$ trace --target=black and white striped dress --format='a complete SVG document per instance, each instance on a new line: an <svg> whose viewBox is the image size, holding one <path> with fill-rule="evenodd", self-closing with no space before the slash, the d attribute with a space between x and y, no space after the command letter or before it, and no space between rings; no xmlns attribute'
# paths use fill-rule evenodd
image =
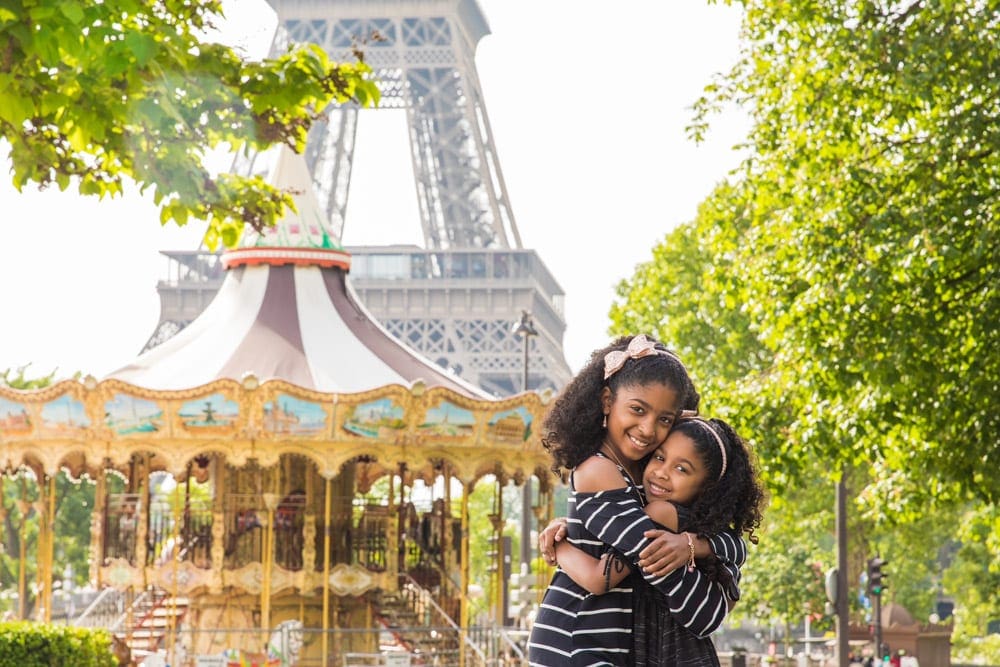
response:
<svg viewBox="0 0 1000 667"><path fill-rule="evenodd" d="M557 569L542 601L529 638L529 664L544 667L631 665L633 590L628 577L605 594L593 595L575 583L565 572ZM634 485L624 470L619 467L627 487L593 493L576 492L572 477L568 513L567 538L571 544L598 558L610 548L634 566L648 541L642 533L656 527L643 510L644 500L641 487ZM663 577L643 577L665 595L678 622L702 637L716 629L726 616L726 593L720 585L710 582L697 571L689 574L685 568L680 568ZM724 562L732 552L727 567L735 568L738 582L738 569L745 557L745 545L740 538L723 534L709 539L716 553Z"/></svg>

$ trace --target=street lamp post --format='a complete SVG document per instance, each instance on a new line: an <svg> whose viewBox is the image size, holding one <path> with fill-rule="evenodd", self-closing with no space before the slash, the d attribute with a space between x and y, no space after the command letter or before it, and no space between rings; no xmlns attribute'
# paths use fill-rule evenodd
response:
<svg viewBox="0 0 1000 667"><path fill-rule="evenodd" d="M521 532L520 558L522 566L522 572L530 573L531 549L531 527L532 505L531 480L530 474L526 474L522 489ZM514 336L523 338L524 344L522 391L526 392L529 388L529 354L531 337L539 334L534 326L531 314L528 310L522 310L521 319L512 326L511 332Z"/></svg>

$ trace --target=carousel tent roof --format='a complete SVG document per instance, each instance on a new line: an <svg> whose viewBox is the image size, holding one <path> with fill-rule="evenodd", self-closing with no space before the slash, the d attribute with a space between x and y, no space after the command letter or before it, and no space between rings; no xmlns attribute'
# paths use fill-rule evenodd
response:
<svg viewBox="0 0 1000 667"><path fill-rule="evenodd" d="M239 380L250 372L262 381L278 378L304 388L325 392L355 393L390 384L409 385L421 379L427 386L441 386L473 398L491 398L486 393L419 356L383 329L361 304L345 278L351 259L330 232L318 204L305 158L284 147L279 152L269 182L293 193L297 211L291 212L265 233L247 232L240 247L223 255L223 262L229 270L218 294L206 310L184 330L108 376L155 390L189 389L222 378Z"/></svg>

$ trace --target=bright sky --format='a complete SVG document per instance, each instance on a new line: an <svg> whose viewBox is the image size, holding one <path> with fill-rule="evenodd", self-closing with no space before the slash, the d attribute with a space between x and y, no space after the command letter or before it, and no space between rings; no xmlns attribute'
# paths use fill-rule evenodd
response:
<svg viewBox="0 0 1000 667"><path fill-rule="evenodd" d="M493 31L479 43L476 60L496 146L515 217L525 246L537 250L566 293L565 357L575 371L607 340L608 314L617 282L630 276L637 264L651 260L651 249L675 224L693 219L698 205L739 161L731 147L742 139L746 120L734 111L716 119L707 143L697 145L685 138L691 105L714 74L728 69L736 56L740 8L701 0L617 0L613 3L586 0L479 0ZM159 322L158 280L165 277L167 262L159 250L197 248L204 227L160 228L156 207L136 194L105 202L55 191L18 193L10 184L5 163L0 188L0 282L4 295L0 316L0 370L31 363L31 377L57 369L61 376L80 371L101 377L132 360ZM422 243L404 113L384 110L361 114L344 244ZM252 56L265 53L277 19L263 0L228 0L228 42L245 45Z"/></svg>

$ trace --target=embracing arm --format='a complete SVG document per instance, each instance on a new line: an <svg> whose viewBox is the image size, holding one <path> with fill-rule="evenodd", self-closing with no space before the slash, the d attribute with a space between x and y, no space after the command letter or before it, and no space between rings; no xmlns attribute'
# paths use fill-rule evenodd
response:
<svg viewBox="0 0 1000 667"><path fill-rule="evenodd" d="M609 591L624 579L629 573L629 567L616 558L613 554L609 554L599 559L590 555L566 541L562 541L555 545L556 560L559 568L568 574L573 581L592 594L599 595ZM610 570L606 576L605 571L609 566Z"/></svg>

